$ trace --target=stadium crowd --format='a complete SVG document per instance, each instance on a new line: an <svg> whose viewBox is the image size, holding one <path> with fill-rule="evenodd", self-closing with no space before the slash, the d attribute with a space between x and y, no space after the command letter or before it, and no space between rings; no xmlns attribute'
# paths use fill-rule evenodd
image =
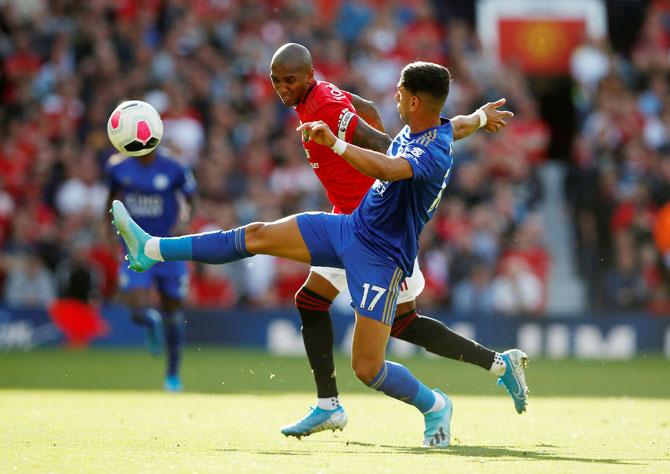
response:
<svg viewBox="0 0 670 474"><path fill-rule="evenodd" d="M516 117L500 135L476 134L455 146L458 165L438 214L422 236L421 259L428 286L418 302L422 306L446 306L455 311L539 315L544 312L551 259L543 243L545 224L536 210L543 191L536 171L546 158L551 135L526 76L514 65L498 65L483 53L471 25L443 2L426 0L386 1L279 0L195 1L34 0L2 3L0 14L0 130L3 136L0 152L0 301L13 306L44 307L58 294L77 294L102 301L114 298L120 251L105 210L107 193L101 169L113 151L106 137L106 117L122 99L137 98L153 103L165 119L164 145L195 171L201 201L185 232L197 232L275 218L302 210L329 210L320 184L307 164L295 130L297 116L278 101L269 79L269 59L278 46L292 40L311 49L318 77L376 102L391 136L401 128L393 96L401 66L418 58L448 65L454 77L445 114L468 113L488 100L506 97ZM580 265L586 281L593 281L592 300L612 308L642 308L667 299L667 291L651 264L658 255L650 240L653 216L667 196L670 173L670 143L667 74L670 62L655 63L651 51L669 46L667 11L652 10L630 58L613 55L604 42L585 43L572 57L580 128L574 142L574 167L567 182L578 235ZM307 266L259 255L247 263L193 267L189 304L200 307L292 305L293 294L306 276Z"/></svg>
<svg viewBox="0 0 670 474"><path fill-rule="evenodd" d="M606 39L586 41L572 53L571 71L575 86L574 103L577 114L577 129L572 148L572 165L566 182L567 196L574 219L578 252L578 266L588 287L591 306L611 311L626 311L644 309L657 314L670 314L670 296L668 285L668 271L670 267L670 144L670 90L668 86L670 34L670 2L659 0L651 3L646 13L638 36L627 56L614 52Z"/></svg>

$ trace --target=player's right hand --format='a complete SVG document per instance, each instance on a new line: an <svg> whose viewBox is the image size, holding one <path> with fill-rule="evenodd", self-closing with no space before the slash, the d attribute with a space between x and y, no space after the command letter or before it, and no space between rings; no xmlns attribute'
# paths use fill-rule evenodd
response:
<svg viewBox="0 0 670 474"><path fill-rule="evenodd" d="M312 140L318 144L331 147L335 144L336 138L335 136L328 126L322 121L314 121L310 122L305 122L295 129L303 134L303 140L306 142Z"/></svg>

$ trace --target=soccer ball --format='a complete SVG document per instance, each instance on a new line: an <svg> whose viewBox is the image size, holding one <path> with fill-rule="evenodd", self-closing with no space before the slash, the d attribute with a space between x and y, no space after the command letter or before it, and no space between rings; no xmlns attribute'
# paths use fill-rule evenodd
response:
<svg viewBox="0 0 670 474"><path fill-rule="evenodd" d="M110 116L107 125L108 136L113 146L124 155L133 156L142 156L148 154L158 146L163 134L163 124L160 116L153 106L143 101L133 100L120 103Z"/></svg>

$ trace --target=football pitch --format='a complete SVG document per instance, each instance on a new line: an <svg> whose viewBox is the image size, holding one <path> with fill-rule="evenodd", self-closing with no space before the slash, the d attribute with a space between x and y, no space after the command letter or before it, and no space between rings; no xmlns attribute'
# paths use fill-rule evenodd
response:
<svg viewBox="0 0 670 474"><path fill-rule="evenodd" d="M314 399L307 363L303 358L280 358L257 352L202 348L187 351L184 362L185 393L174 395L160 391L162 362L139 351L93 351L79 352L56 350L0 354L0 472L272 472L276 473L353 472L537 472L652 473L670 472L670 362L661 358L640 358L630 362L562 361L532 360L528 372L531 395L529 413L517 416L507 395L494 385L494 377L479 368L449 361L416 357L403 362L429 384L442 388L453 399L452 446L446 450L427 450L420 447L422 420L414 408L370 391L353 378L346 357L338 357L340 395L351 419L344 432L322 432L300 440L283 438L278 429L302 416Z"/></svg>

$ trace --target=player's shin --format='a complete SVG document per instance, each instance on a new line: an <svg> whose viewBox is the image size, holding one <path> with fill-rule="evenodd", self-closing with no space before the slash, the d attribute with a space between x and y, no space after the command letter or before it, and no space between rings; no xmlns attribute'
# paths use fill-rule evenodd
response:
<svg viewBox="0 0 670 474"><path fill-rule="evenodd" d="M439 404L444 400L440 397L436 397L435 392L420 381L403 365L389 361L385 361L381 369L368 386L387 395L414 406L423 414L443 408Z"/></svg>
<svg viewBox="0 0 670 474"><path fill-rule="evenodd" d="M163 325L165 340L166 351L168 356L166 374L169 377L175 377L179 375L179 368L181 360L181 353L184 340L184 317L182 311L172 311L163 314Z"/></svg>
<svg viewBox="0 0 670 474"><path fill-rule="evenodd" d="M244 226L226 231L220 231L169 238L158 238L158 249L159 255L155 255L156 247L152 237L145 247L145 251L150 258L166 261L174 261L187 260L213 264L221 264L246 258L252 255L246 248Z"/></svg>
<svg viewBox="0 0 670 474"><path fill-rule="evenodd" d="M333 352L333 332L332 323L329 312L331 301L315 292L303 287L296 295L296 306L300 314L302 325L301 329L306 352L314 377L317 389L319 407L325 410L333 410L339 406L338 392L336 382Z"/></svg>

